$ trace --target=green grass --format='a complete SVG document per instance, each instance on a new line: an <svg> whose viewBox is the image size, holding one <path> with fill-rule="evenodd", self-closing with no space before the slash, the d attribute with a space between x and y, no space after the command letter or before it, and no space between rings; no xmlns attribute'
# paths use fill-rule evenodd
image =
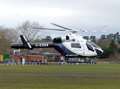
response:
<svg viewBox="0 0 120 89"><path fill-rule="evenodd" d="M40 66L34 65L23 65L25 66L19 65L0 65L0 89L120 89L120 65L118 64L108 64L90 65L83 64L81 65L38 65Z"/></svg>

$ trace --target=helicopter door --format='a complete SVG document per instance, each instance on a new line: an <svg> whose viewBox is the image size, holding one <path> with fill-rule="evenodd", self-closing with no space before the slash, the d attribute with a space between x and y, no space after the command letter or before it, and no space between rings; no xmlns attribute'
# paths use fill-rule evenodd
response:
<svg viewBox="0 0 120 89"><path fill-rule="evenodd" d="M71 47L74 52L78 55L81 55L82 53L82 47L80 43L71 43Z"/></svg>

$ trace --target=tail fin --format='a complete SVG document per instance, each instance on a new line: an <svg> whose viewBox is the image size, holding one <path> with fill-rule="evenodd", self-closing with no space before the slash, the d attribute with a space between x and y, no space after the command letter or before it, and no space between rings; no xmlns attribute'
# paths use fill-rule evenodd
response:
<svg viewBox="0 0 120 89"><path fill-rule="evenodd" d="M24 46L30 49L32 49L32 46L26 37L22 35L20 35L21 40Z"/></svg>

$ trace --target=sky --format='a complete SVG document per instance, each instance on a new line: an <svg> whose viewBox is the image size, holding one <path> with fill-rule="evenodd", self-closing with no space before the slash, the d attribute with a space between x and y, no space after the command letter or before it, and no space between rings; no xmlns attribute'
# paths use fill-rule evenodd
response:
<svg viewBox="0 0 120 89"><path fill-rule="evenodd" d="M80 32L81 35L98 35L112 33L112 32L116 33L117 31L120 32L120 10L120 0L0 0L0 25L10 27L15 27L27 20L36 22L40 22L38 23L43 26L50 27L54 28L54 26L51 26L50 23L54 23L68 27L76 30ZM82 32L81 29L84 30L86 31L84 32ZM56 31L55 34L57 34Z"/></svg>

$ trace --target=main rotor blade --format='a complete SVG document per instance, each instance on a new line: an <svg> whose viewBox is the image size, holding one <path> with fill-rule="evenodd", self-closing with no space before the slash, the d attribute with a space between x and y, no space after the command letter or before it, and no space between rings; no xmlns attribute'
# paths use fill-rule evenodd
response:
<svg viewBox="0 0 120 89"><path fill-rule="evenodd" d="M38 27L34 27L31 29L35 29L44 30L50 30L61 31L65 31L67 30L57 29L48 28Z"/></svg>
<svg viewBox="0 0 120 89"><path fill-rule="evenodd" d="M51 24L64 29L69 30L74 30L63 26L58 25L54 23L51 23Z"/></svg>

